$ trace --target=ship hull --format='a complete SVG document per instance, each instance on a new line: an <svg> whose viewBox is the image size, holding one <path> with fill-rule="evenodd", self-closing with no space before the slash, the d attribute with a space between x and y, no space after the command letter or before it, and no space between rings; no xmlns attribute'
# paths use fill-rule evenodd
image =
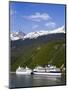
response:
<svg viewBox="0 0 68 90"><path fill-rule="evenodd" d="M25 75L30 75L32 73L30 72L16 72L16 74Z"/></svg>
<svg viewBox="0 0 68 90"><path fill-rule="evenodd" d="M57 76L61 76L61 73L55 73L47 72L43 73L39 72L34 72L34 74L39 75L50 75L54 76L52 75Z"/></svg>

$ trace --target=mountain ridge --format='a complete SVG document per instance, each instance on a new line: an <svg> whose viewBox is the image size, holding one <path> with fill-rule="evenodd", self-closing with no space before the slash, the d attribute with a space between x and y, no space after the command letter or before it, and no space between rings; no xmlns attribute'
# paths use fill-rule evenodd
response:
<svg viewBox="0 0 68 90"><path fill-rule="evenodd" d="M39 31L31 32L27 34L23 33L22 31L13 33L10 33L10 38L13 42L13 40L17 40L21 39L24 40L28 38L31 39L35 38L33 39L35 39L40 36L51 34L61 33L65 33L65 29L63 25L62 27L59 28L51 31L47 31L43 30Z"/></svg>

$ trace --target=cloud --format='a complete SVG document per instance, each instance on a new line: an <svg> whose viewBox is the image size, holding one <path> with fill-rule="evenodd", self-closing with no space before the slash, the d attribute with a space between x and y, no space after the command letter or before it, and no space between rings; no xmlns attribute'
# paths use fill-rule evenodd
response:
<svg viewBox="0 0 68 90"><path fill-rule="evenodd" d="M44 25L47 27L55 28L56 27L56 23L54 22L49 22Z"/></svg>
<svg viewBox="0 0 68 90"><path fill-rule="evenodd" d="M15 11L11 9L10 11L10 15L12 15L16 14L16 11Z"/></svg>
<svg viewBox="0 0 68 90"><path fill-rule="evenodd" d="M42 14L38 12L35 13L35 14L27 16L22 16L30 20L39 22L43 20L45 20L46 21L51 19L50 15L46 13L42 13Z"/></svg>
<svg viewBox="0 0 68 90"><path fill-rule="evenodd" d="M33 29L36 29L39 25L35 25L31 28Z"/></svg>

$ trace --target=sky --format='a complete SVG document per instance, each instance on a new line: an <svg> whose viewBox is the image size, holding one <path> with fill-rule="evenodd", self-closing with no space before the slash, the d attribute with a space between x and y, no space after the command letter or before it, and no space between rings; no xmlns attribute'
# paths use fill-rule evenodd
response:
<svg viewBox="0 0 68 90"><path fill-rule="evenodd" d="M9 7L10 5L10 15L9 13L10 17L10 31L13 32L21 31L27 34L27 33L36 31L45 30L45 31L50 30L48 31L53 30L57 28L61 27L65 25L65 5L63 4L49 4L45 3L45 4L38 3L34 3L18 2L10 2Z"/></svg>

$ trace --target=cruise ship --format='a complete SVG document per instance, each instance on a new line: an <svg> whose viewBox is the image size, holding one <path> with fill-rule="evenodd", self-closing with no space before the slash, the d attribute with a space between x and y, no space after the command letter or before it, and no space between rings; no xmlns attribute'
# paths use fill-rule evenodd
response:
<svg viewBox="0 0 68 90"><path fill-rule="evenodd" d="M48 65L44 68L40 66L37 66L33 71L34 75L35 74L48 75L58 75L56 76L61 75L61 70L55 66L51 65Z"/></svg>
<svg viewBox="0 0 68 90"><path fill-rule="evenodd" d="M31 69L26 66L26 68L20 67L20 65L16 71L16 74L18 74L22 75L20 74L25 75L30 75L32 71Z"/></svg>

